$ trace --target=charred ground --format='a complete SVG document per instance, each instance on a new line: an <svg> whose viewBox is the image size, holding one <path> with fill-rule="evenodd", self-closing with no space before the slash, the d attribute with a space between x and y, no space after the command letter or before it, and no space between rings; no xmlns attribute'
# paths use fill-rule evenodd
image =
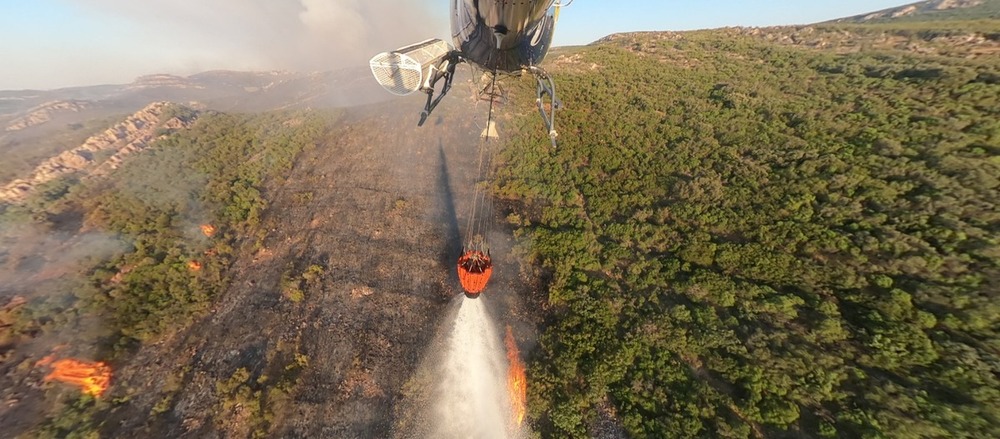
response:
<svg viewBox="0 0 1000 439"><path fill-rule="evenodd" d="M479 172L479 125L476 105L465 99L445 103L426 128L416 129L414 112L419 100L321 114L277 113L260 120L254 116L204 115L190 133L173 143L168 139L153 153L101 183L87 183L86 196L56 198L34 205L9 207L6 224L21 224L44 236L61 227L67 237L104 230L118 244L95 269L83 262L63 268L72 281L59 292L63 305L57 307L30 270L60 262L41 244L9 256L7 264L38 292L10 291L29 300L12 305L11 319L21 325L4 364L7 403L0 411L0 422L13 431L45 436L90 432L119 437L238 437L265 435L288 437L387 437L405 413L406 385L439 327L448 303L460 293L454 267L463 239L460 231ZM44 371L32 364L53 348L57 355L113 358L114 384L102 400L79 395L76 389L41 382ZM525 320L518 295L527 292L510 251L510 231L500 227L490 236L499 269L493 283L491 308L517 326ZM215 154L223 141L240 144L245 157L220 155L222 167L258 161L291 160L288 171L272 172L235 194L252 173L203 167L185 152L206 146L205 154ZM294 139L290 150L267 148L287 140L280 132L316 131ZM213 237L198 237L197 225L210 221L220 230ZM80 220L57 228L56 219L72 214ZM169 177L193 171L201 176L191 181ZM166 296L142 296L152 289L164 289ZM77 332L86 319L95 329ZM205 196L220 187L224 196Z"/></svg>

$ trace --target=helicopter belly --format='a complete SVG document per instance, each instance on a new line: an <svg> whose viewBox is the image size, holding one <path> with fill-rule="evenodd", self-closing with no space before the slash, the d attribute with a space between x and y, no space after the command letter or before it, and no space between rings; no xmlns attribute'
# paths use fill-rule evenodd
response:
<svg viewBox="0 0 1000 439"><path fill-rule="evenodd" d="M452 0L452 27L454 43L457 49L471 62L484 69L516 74L527 67L539 64L543 59L551 44L555 21L552 9L555 0L535 0L521 1L499 0Z"/></svg>

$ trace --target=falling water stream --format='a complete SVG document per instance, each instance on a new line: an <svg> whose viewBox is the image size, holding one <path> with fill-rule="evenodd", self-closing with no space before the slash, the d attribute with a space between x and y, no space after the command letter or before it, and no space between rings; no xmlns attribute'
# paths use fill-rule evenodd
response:
<svg viewBox="0 0 1000 439"><path fill-rule="evenodd" d="M516 439L525 437L511 412L510 394L507 387L508 365L503 335L489 314L484 299L472 299L458 296L416 374L409 382L403 418L397 423L395 437L404 438Z"/></svg>
<svg viewBox="0 0 1000 439"><path fill-rule="evenodd" d="M451 331L447 336L443 361L438 370L440 374L435 409L436 437L491 438L506 438L511 419L505 381L507 367L504 348L500 336L481 299L471 299L460 297L461 303Z"/></svg>

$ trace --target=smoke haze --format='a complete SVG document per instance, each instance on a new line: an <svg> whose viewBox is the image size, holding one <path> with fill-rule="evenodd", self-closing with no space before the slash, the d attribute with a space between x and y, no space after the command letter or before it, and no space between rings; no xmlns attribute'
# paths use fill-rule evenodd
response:
<svg viewBox="0 0 1000 439"><path fill-rule="evenodd" d="M369 0L301 0L285 1L263 0L181 0L165 3L161 7L151 8L148 3L131 0L87 0L83 3L101 11L116 14L163 31L179 34L186 40L201 42L197 47L218 48L217 55L224 59L233 49L250 60L235 59L235 63L258 62L278 68L297 70L324 70L363 62L373 54L442 33L446 15L434 14L425 1Z"/></svg>
<svg viewBox="0 0 1000 439"><path fill-rule="evenodd" d="M19 44L0 51L17 71L1 73L0 88L33 88L127 82L139 75L154 73L189 74L211 69L319 71L362 65L374 54L428 38L448 36L447 3L440 0L399 1L395 0L179 0L168 2L153 2L129 0L79 0L70 4L55 2L47 8L51 16L23 17L36 23L23 29L28 35L19 35ZM34 45L50 44L60 52L32 49Z"/></svg>

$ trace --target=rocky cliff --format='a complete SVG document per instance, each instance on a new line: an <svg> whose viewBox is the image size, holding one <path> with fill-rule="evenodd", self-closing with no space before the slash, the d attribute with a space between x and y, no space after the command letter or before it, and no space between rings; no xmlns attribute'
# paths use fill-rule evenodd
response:
<svg viewBox="0 0 1000 439"><path fill-rule="evenodd" d="M934 0L904 6L872 13L864 16L861 20L866 21L888 18L896 18L918 14L924 12L973 7L981 5L983 0Z"/></svg>
<svg viewBox="0 0 1000 439"><path fill-rule="evenodd" d="M49 182L61 176L85 170L92 176L104 175L113 170L118 168L126 156L146 149L162 136L162 130L175 130L187 128L195 121L196 116L185 118L173 116L164 119L168 109L175 104L167 102L154 102L107 130L86 140L82 145L50 158L35 168L31 175L23 179L17 179L0 188L0 202L20 202L39 185ZM107 160L98 160L98 152L114 151Z"/></svg>
<svg viewBox="0 0 1000 439"><path fill-rule="evenodd" d="M91 106L90 102L80 100L49 101L32 109L26 114L11 121L5 129L5 131L17 131L34 126L50 121L55 113L64 112L79 112L88 108Z"/></svg>
<svg viewBox="0 0 1000 439"><path fill-rule="evenodd" d="M861 15L834 20L838 22L870 22L891 20L919 16L933 16L948 15L949 11L973 8L991 4L994 11L998 0L929 0ZM982 11L988 15L990 11Z"/></svg>

